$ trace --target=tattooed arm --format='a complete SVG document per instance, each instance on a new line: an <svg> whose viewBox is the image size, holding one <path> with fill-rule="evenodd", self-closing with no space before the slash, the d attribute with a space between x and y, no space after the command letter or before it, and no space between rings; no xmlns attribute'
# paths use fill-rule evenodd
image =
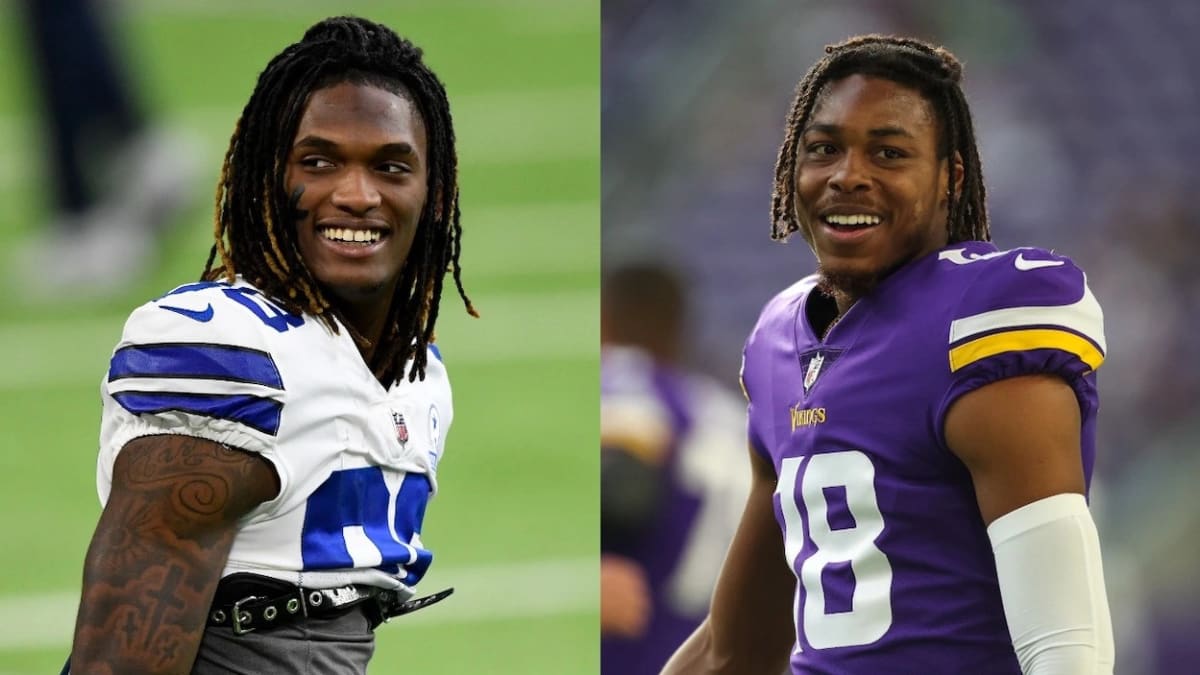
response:
<svg viewBox="0 0 1200 675"><path fill-rule="evenodd" d="M276 475L266 459L206 440L178 435L140 437L128 443L116 457L111 493L86 555L81 601L75 631L70 673L186 673L191 670L203 633L206 615L235 536L238 519L279 491Z"/></svg>

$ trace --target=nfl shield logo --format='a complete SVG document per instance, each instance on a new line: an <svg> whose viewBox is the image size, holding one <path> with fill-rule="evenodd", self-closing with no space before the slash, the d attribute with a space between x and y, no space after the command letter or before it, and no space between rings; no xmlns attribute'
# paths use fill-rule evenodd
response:
<svg viewBox="0 0 1200 675"><path fill-rule="evenodd" d="M403 414L393 411L392 415L396 430L397 438L401 444L405 444L409 438L408 430L405 421Z"/></svg>
<svg viewBox="0 0 1200 675"><path fill-rule="evenodd" d="M819 353L810 360L803 382L805 393L809 391L817 379L819 375L824 359L824 355Z"/></svg>

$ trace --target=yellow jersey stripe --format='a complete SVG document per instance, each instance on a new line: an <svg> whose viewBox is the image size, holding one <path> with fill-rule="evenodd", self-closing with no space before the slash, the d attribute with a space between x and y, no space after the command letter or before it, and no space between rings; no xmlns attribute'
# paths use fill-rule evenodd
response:
<svg viewBox="0 0 1200 675"><path fill-rule="evenodd" d="M1104 355L1092 342L1071 332L1053 329L1028 329L997 333L971 341L949 350L950 367L953 372L979 360L1004 352L1051 348L1073 353L1093 370L1098 368L1104 360Z"/></svg>
<svg viewBox="0 0 1200 675"><path fill-rule="evenodd" d="M950 327L949 343L955 343L978 334L989 333L998 329L1012 329L1042 325L1061 326L1086 336L1100 346L1101 351L1107 351L1103 327L1103 314L1099 304L1090 290L1085 286L1081 300L1068 305L1015 307L995 310L954 320Z"/></svg>

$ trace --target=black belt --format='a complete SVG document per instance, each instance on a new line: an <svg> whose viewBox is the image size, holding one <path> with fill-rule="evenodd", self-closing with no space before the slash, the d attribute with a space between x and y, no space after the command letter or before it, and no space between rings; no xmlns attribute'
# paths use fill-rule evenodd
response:
<svg viewBox="0 0 1200 675"><path fill-rule="evenodd" d="M236 573L220 580L207 620L207 626L230 626L235 635L297 623L307 617L330 618L339 616L361 605L371 623L372 629L394 617L412 612L440 601L453 592L453 587L421 598L404 599L395 591L373 586L351 585L328 589L309 589L276 579L248 573Z"/></svg>

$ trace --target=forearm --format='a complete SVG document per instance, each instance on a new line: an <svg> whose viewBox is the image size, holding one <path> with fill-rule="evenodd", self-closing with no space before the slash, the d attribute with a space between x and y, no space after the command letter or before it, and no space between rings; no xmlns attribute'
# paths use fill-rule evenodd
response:
<svg viewBox="0 0 1200 675"><path fill-rule="evenodd" d="M707 675L721 673L719 666L711 659L712 651L711 626L707 617L675 652L659 675Z"/></svg>
<svg viewBox="0 0 1200 675"><path fill-rule="evenodd" d="M173 541L174 546L164 547L161 542L149 541L119 521L122 515L106 512L89 549L84 569L84 580L72 656L71 673L190 673L199 646L208 610L233 538L231 532L206 546L194 541Z"/></svg>
<svg viewBox="0 0 1200 675"><path fill-rule="evenodd" d="M1082 494L1061 494L1032 503L997 519L989 528L996 558L997 574L1007 620L1022 671L1028 675L1094 675L1112 672L1114 665L1113 635L1105 591L1098 536Z"/></svg>
<svg viewBox="0 0 1200 675"><path fill-rule="evenodd" d="M272 471L263 459L201 439L178 436L152 436L136 439L125 446L114 465L112 490L90 545L84 565L83 586L72 652L71 672L75 674L190 673L204 629L205 619L235 536L239 518L279 490Z"/></svg>
<svg viewBox="0 0 1200 675"><path fill-rule="evenodd" d="M713 626L707 617L676 651L659 675L753 675L781 673L787 671L787 650L774 650L767 648L744 651L731 651L719 648L714 641ZM753 622L747 622L747 626L758 626Z"/></svg>
<svg viewBox="0 0 1200 675"><path fill-rule="evenodd" d="M773 469L751 450L754 473L750 496L715 587L709 616L678 650L663 673L751 675L778 673L785 671L791 647L795 642L793 611L795 578L787 564L781 533L775 520L772 496L775 488Z"/></svg>

